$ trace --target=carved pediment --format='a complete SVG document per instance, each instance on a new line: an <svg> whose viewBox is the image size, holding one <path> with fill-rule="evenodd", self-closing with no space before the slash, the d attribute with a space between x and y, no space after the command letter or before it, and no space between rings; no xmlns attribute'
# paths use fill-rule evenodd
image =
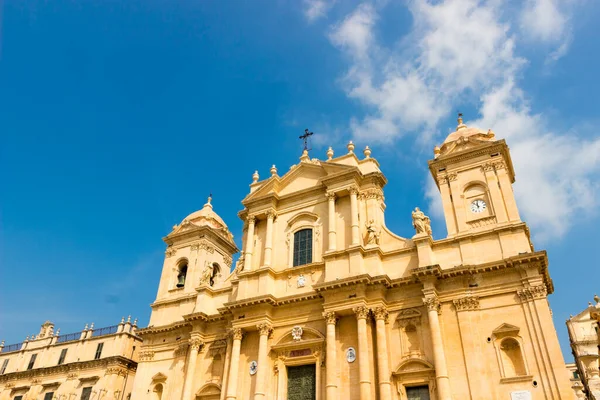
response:
<svg viewBox="0 0 600 400"><path fill-rule="evenodd" d="M166 381L167 377L167 376L159 372L160 373L155 374L152 378L152 382L154 383L158 383Z"/></svg>
<svg viewBox="0 0 600 400"><path fill-rule="evenodd" d="M434 369L433 365L425 360L418 358L410 358L401 362L396 369L393 374L396 375L419 374L434 374Z"/></svg>
<svg viewBox="0 0 600 400"><path fill-rule="evenodd" d="M517 336L520 330L520 328L516 326L507 323L503 323L491 332L497 338L503 337L506 336Z"/></svg>
<svg viewBox="0 0 600 400"><path fill-rule="evenodd" d="M211 397L211 398L216 395L220 395L221 391L221 386L218 384L214 383L210 382L212 383L207 383L199 389L199 390L196 394L196 398L200 398L201 399L205 397Z"/></svg>

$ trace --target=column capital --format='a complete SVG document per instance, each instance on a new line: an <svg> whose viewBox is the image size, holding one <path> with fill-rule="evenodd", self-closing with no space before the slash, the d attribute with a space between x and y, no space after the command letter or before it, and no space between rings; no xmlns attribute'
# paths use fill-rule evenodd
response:
<svg viewBox="0 0 600 400"><path fill-rule="evenodd" d="M335 192L331 191L327 191L325 195L329 201L331 201L335 200L336 196Z"/></svg>
<svg viewBox="0 0 600 400"><path fill-rule="evenodd" d="M429 311L437 311L439 315L441 309L439 300L436 295L435 297L427 297L423 299L424 304L426 305Z"/></svg>
<svg viewBox="0 0 600 400"><path fill-rule="evenodd" d="M356 315L357 319L365 319L369 316L370 310L370 309L364 306L354 307L353 311Z"/></svg>
<svg viewBox="0 0 600 400"><path fill-rule="evenodd" d="M242 328L231 328L230 331L230 335L232 336L233 340L242 340L244 332Z"/></svg>
<svg viewBox="0 0 600 400"><path fill-rule="evenodd" d="M348 190L351 196L352 195L356 195L360 192L359 191L358 187L354 186L353 186L349 188L348 189Z"/></svg>
<svg viewBox="0 0 600 400"><path fill-rule="evenodd" d="M204 343L203 342L200 338L196 337L191 337L193 338L189 339L189 344L192 351L198 351L202 348Z"/></svg>
<svg viewBox="0 0 600 400"><path fill-rule="evenodd" d="M480 305L478 296L467 295L467 296L452 300L457 312L458 311L466 311L475 310L479 309Z"/></svg>
<svg viewBox="0 0 600 400"><path fill-rule="evenodd" d="M247 222L250 224L254 224L256 220L256 216L254 215L249 215L247 218Z"/></svg>
<svg viewBox="0 0 600 400"><path fill-rule="evenodd" d="M275 219L277 216L277 212L274 210L271 209L266 212L267 219Z"/></svg>
<svg viewBox="0 0 600 400"><path fill-rule="evenodd" d="M375 308L374 313L376 321L377 320L382 320L387 323L388 321L388 312L386 308L382 306L378 306L380 307Z"/></svg>
<svg viewBox="0 0 600 400"><path fill-rule="evenodd" d="M269 337L270 337L273 331L273 328L271 324L266 323L262 323L257 325L257 331L258 329L260 335L262 336L266 335Z"/></svg>
<svg viewBox="0 0 600 400"><path fill-rule="evenodd" d="M328 311L330 312L325 312L324 311L323 316L325 319L327 324L331 324L336 325L337 319L336 313L332 311Z"/></svg>

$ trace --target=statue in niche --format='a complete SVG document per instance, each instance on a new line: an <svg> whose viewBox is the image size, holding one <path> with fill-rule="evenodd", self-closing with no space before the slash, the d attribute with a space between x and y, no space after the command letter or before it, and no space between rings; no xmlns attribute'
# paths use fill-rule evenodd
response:
<svg viewBox="0 0 600 400"><path fill-rule="evenodd" d="M373 219L372 219L366 224L367 234L366 244L379 244L379 239L380 235Z"/></svg>
<svg viewBox="0 0 600 400"><path fill-rule="evenodd" d="M430 236L432 235L432 229L431 231L430 221L429 217L424 214L417 206L413 212L412 211L413 226L418 234L424 233Z"/></svg>
<svg viewBox="0 0 600 400"><path fill-rule="evenodd" d="M213 266L211 262L207 261L202 273L201 279L200 280L200 284L205 284L212 285L213 271Z"/></svg>

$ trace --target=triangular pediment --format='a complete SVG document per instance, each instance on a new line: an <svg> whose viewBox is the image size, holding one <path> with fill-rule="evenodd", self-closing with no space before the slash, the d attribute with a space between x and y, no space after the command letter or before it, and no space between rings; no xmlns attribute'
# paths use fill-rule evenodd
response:
<svg viewBox="0 0 600 400"><path fill-rule="evenodd" d="M495 329L494 329L492 333L496 336L513 335L517 335L520 330L520 328L516 326L507 323L503 323Z"/></svg>
<svg viewBox="0 0 600 400"><path fill-rule="evenodd" d="M414 374L426 374L433 373L434 369L433 365L427 361L420 358L410 358L404 360L399 364L394 373L395 375Z"/></svg>

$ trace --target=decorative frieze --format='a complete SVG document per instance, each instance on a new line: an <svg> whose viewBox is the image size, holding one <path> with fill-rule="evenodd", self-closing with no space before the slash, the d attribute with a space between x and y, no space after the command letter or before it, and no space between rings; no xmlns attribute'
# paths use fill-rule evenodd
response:
<svg viewBox="0 0 600 400"><path fill-rule="evenodd" d="M415 326L420 325L421 321L421 314L417 309L412 308L410 309L405 309L400 311L396 319L399 326L403 328L409 325L413 325Z"/></svg>
<svg viewBox="0 0 600 400"><path fill-rule="evenodd" d="M231 267L232 263L232 257L228 256L229 255L224 255L223 260L224 264L229 268Z"/></svg>
<svg viewBox="0 0 600 400"><path fill-rule="evenodd" d="M480 308L479 297L469 295L452 301L457 311L467 311L476 310Z"/></svg>
<svg viewBox="0 0 600 400"><path fill-rule="evenodd" d="M367 189L361 192L359 196L360 200L365 200L374 199L383 201L384 199L383 192L381 189L375 188L370 188L372 189Z"/></svg>
<svg viewBox="0 0 600 400"><path fill-rule="evenodd" d="M467 221L468 225L474 228L495 224L497 223L497 220L495 216L490 216L488 217L479 219L472 221Z"/></svg>
<svg viewBox="0 0 600 400"><path fill-rule="evenodd" d="M198 245L200 250L206 250L208 253L213 254L215 250L215 249L208 241L202 240Z"/></svg>
<svg viewBox="0 0 600 400"><path fill-rule="evenodd" d="M147 351L142 351L139 353L139 357L140 361L144 362L145 361L150 361L154 359L155 353L154 351L146 350Z"/></svg>
<svg viewBox="0 0 600 400"><path fill-rule="evenodd" d="M172 246L168 246L165 252L165 256L168 258L171 257L175 255L177 250Z"/></svg>
<svg viewBox="0 0 600 400"><path fill-rule="evenodd" d="M521 290L518 290L517 293L522 302L531 300L546 298L547 296L547 288L545 284L541 284L539 285L527 287Z"/></svg>

